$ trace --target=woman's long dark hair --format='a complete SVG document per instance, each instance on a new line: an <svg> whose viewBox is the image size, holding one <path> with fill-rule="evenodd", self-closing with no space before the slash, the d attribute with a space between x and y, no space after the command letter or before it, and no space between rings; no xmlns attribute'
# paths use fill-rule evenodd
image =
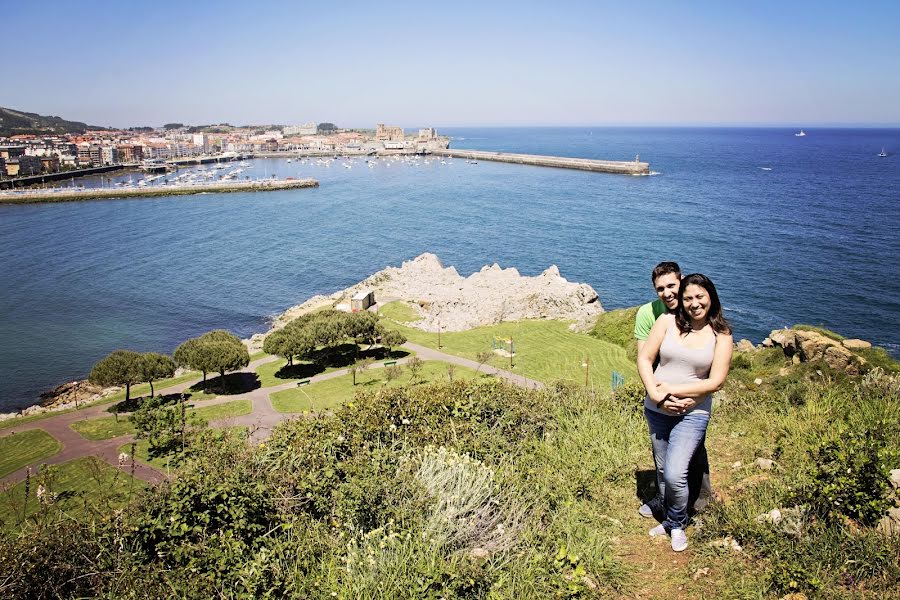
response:
<svg viewBox="0 0 900 600"><path fill-rule="evenodd" d="M675 312L676 325L681 333L685 334L691 331L691 321L683 302L683 296L688 285L696 285L705 289L708 294L710 302L707 319L714 332L718 334L731 334L732 330L727 320L723 315L720 301L715 287L712 281L703 274L696 273L688 275L681 279L678 297L678 306Z"/></svg>

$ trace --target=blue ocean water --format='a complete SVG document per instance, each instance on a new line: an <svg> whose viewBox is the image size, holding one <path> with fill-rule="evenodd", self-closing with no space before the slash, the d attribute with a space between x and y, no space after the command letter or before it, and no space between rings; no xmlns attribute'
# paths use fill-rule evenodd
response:
<svg viewBox="0 0 900 600"><path fill-rule="evenodd" d="M367 167L358 161L350 169L272 159L252 161L254 174L319 178L320 189L0 207L0 410L31 404L39 393L65 380L84 377L94 362L115 348L171 352L179 342L214 328L228 328L243 337L265 330L270 317L315 294L335 292L382 268L429 251L465 275L495 261L532 276L555 263L567 279L593 285L607 309L636 305L653 297L648 273L659 260L678 260L687 271L705 272L715 281L737 337L759 342L772 328L802 322L825 325L846 335L868 339L900 356L900 129L811 129L800 139L787 129L659 128L441 129L453 138L452 147L628 160L639 154L659 175L632 177L485 162ZM883 146L890 156L876 157Z"/></svg>

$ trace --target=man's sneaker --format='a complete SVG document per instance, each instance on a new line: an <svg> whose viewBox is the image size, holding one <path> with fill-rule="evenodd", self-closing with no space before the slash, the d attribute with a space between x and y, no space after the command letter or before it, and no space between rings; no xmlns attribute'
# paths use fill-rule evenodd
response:
<svg viewBox="0 0 900 600"><path fill-rule="evenodd" d="M671 529L671 544L673 551L678 552L684 551L688 546L688 542L686 534L683 529Z"/></svg>
<svg viewBox="0 0 900 600"><path fill-rule="evenodd" d="M652 508L646 503L641 505L641 506L638 510L639 515L646 518L651 518L654 516Z"/></svg>
<svg viewBox="0 0 900 600"><path fill-rule="evenodd" d="M659 537L666 536L667 532L664 526L661 524L649 530L649 537Z"/></svg>

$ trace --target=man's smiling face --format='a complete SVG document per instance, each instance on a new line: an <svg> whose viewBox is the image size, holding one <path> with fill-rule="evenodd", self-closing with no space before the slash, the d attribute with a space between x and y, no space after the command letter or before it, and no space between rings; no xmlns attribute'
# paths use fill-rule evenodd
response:
<svg viewBox="0 0 900 600"><path fill-rule="evenodd" d="M678 304L678 295L680 284L680 278L678 274L674 273L668 273L657 278L654 283L655 290L660 299L664 302L669 311L674 311Z"/></svg>

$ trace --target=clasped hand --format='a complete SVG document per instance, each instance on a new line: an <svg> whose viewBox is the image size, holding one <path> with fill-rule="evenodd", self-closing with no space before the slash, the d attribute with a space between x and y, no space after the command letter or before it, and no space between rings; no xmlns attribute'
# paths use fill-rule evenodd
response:
<svg viewBox="0 0 900 600"><path fill-rule="evenodd" d="M683 415L697 405L697 400L689 397L680 397L669 391L669 386L663 382L656 385L656 402L658 402L668 395L668 398L660 405L660 409L670 415L679 416Z"/></svg>

